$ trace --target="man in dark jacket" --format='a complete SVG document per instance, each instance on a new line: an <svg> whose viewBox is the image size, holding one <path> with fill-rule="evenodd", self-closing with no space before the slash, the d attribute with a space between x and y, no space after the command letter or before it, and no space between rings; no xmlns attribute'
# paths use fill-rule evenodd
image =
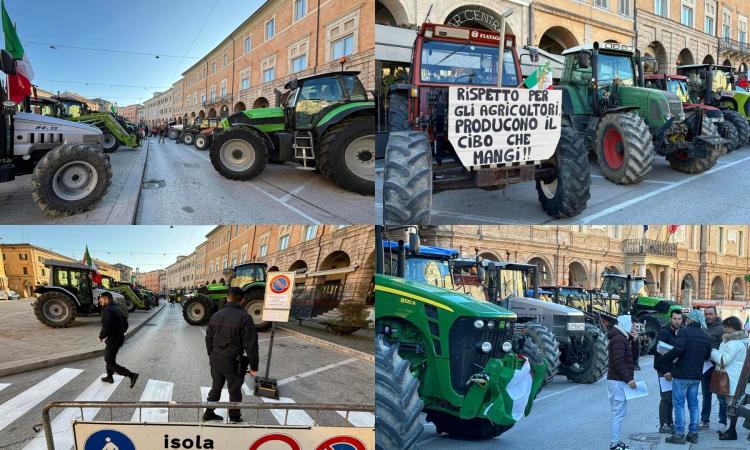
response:
<svg viewBox="0 0 750 450"><path fill-rule="evenodd" d="M219 401L222 388L226 381L230 402L242 402L241 388L244 383L244 376L246 372L254 377L257 372L259 363L257 334L252 319L243 307L243 293L241 289L234 287L229 292L226 305L211 317L206 333L206 345L210 363L212 382L212 387L207 397L207 401L212 402ZM223 420L221 416L215 414L213 409L206 409L202 421ZM228 412L230 421L236 423L242 422L240 410L231 408ZM243 352L248 355L245 359Z"/></svg>
<svg viewBox="0 0 750 450"><path fill-rule="evenodd" d="M116 356L120 348L124 343L124 335L128 327L128 323L119 306L114 303L111 293L104 292L99 295L98 301L102 309L102 316L101 320L102 326L98 339L100 342L106 340L106 344L104 357L106 365L106 376L101 378L101 382L114 383L113 374L115 373L130 378L130 388L133 388L139 375L130 371L126 368L117 364L116 360Z"/></svg>
<svg viewBox="0 0 750 450"><path fill-rule="evenodd" d="M671 372L672 378L672 395L675 419L674 434L666 438L666 442L676 444L697 443L699 424L698 392L703 373L703 366L705 361L710 358L711 351L710 338L701 328L703 321L703 314L698 310L691 310L686 319L686 326L678 333L674 342L674 347L663 355L663 360L672 361L676 359ZM686 397L690 416L689 433L684 437L685 426L684 407Z"/></svg>
<svg viewBox="0 0 750 450"><path fill-rule="evenodd" d="M660 379L660 394L661 398L659 406L660 433L674 433L673 416L672 411L673 407L672 402L672 390L663 390L667 387L662 385L661 378L664 378L665 383L671 383L672 379L673 361L664 359L662 355L657 351L654 357L654 366ZM683 319L681 310L672 310L670 318L670 323L661 328L657 337L657 341L673 346L678 332L681 328Z"/></svg>
<svg viewBox="0 0 750 450"><path fill-rule="evenodd" d="M713 349L718 349L722 341L722 337L724 333L724 329L722 324L722 320L718 315L715 307L709 306L703 310L706 323L706 330L711 340L711 345ZM714 370L713 366L703 374L701 384L703 401L702 402L700 429L708 429L711 412L711 406L713 395L710 391L710 382ZM719 423L727 424L726 408L726 404L723 400L723 396L716 395L720 402L719 419Z"/></svg>
<svg viewBox="0 0 750 450"><path fill-rule="evenodd" d="M625 418L627 402L625 396L625 388L635 388L636 384L634 380L634 364L630 334L633 328L631 321L631 316L619 316L616 324L609 322L604 323L609 329L607 336L609 340L608 349L609 360L608 365L607 383L608 397L611 407L611 429L610 450L625 450L630 447L620 440L620 427Z"/></svg>

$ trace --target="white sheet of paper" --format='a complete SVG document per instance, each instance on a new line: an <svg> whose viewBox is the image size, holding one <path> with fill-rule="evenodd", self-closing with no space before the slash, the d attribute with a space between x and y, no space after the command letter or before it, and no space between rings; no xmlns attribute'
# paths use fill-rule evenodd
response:
<svg viewBox="0 0 750 450"><path fill-rule="evenodd" d="M664 377L659 377L658 380L659 380L660 392L665 392L672 391L672 382Z"/></svg>
<svg viewBox="0 0 750 450"><path fill-rule="evenodd" d="M656 349L657 352L662 355L664 354L673 348L673 346L669 344L662 342L663 341L658 341Z"/></svg>
<svg viewBox="0 0 750 450"><path fill-rule="evenodd" d="M646 396L648 395L647 387L645 381L637 381L635 390L626 385L624 391L626 400L630 400Z"/></svg>
<svg viewBox="0 0 750 450"><path fill-rule="evenodd" d="M704 361L702 373L704 373L706 372L714 366L712 362L708 360Z"/></svg>

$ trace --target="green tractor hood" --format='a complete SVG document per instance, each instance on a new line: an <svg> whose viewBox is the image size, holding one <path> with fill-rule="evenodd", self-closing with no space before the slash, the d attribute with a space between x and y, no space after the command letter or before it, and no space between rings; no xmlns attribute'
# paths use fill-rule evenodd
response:
<svg viewBox="0 0 750 450"><path fill-rule="evenodd" d="M221 121L220 126L224 129L229 129L230 126L242 124L253 126L264 132L269 133L285 131L284 109L280 107L270 107L268 108L258 108L245 110L231 115Z"/></svg>
<svg viewBox="0 0 750 450"><path fill-rule="evenodd" d="M676 121L682 121L685 117L681 100L676 94L669 92L656 89L630 86L622 86L618 88L619 104L624 107L633 106L638 108L637 112L652 129L663 126L671 117Z"/></svg>
<svg viewBox="0 0 750 450"><path fill-rule="evenodd" d="M220 300L226 298L228 293L228 286L221 284L209 284L202 287L197 290L197 293L202 294L207 296L213 300Z"/></svg>

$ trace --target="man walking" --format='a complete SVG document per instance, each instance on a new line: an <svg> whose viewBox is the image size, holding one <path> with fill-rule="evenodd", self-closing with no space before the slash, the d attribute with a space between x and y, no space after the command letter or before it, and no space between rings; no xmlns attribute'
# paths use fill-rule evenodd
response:
<svg viewBox="0 0 750 450"><path fill-rule="evenodd" d="M658 373L661 400L659 406L659 417L660 425L659 432L672 434L674 433L672 395L672 388L667 384L671 384L672 380L673 361L664 359L662 355L657 351L654 357L654 367ZM657 336L657 340L674 347L675 340L678 332L681 328L683 319L681 310L672 310L670 318L670 323L661 328Z"/></svg>
<svg viewBox="0 0 750 450"><path fill-rule="evenodd" d="M609 342L608 346L609 356L607 383L608 398L611 406L611 429L610 450L626 450L630 447L620 440L620 429L625 417L627 402L625 396L625 388L635 388L636 384L634 380L634 365L630 335L632 329L631 316L627 315L618 317L616 324L606 323L610 328L607 335Z"/></svg>
<svg viewBox="0 0 750 450"><path fill-rule="evenodd" d="M207 397L207 402L214 402L219 401L222 388L226 381L230 402L242 402L241 388L244 383L244 376L246 372L254 377L257 372L259 363L257 334L252 319L243 307L243 290L233 286L229 291L226 305L211 317L206 333L206 346L209 357L212 381L212 387ZM213 409L207 408L203 416L203 421L224 420L221 416L215 414ZM241 413L239 409L229 409L229 420L234 423L242 422ZM248 355L243 357L243 352Z"/></svg>
<svg viewBox="0 0 750 450"><path fill-rule="evenodd" d="M698 310L691 310L685 321L686 325L677 335L674 342L674 347L662 356L663 360L670 361L676 360L671 371L672 379L672 396L674 411L674 433L666 438L666 442L676 444L697 443L699 424L698 391L702 376L703 363L710 358L711 350L710 337L700 328L703 321L703 314ZM689 433L684 435L685 427L684 406L686 397L690 416Z"/></svg>
<svg viewBox="0 0 750 450"><path fill-rule="evenodd" d="M158 143L162 143L165 141L165 137L167 133L167 129L166 125L163 125L159 131L159 136Z"/></svg>
<svg viewBox="0 0 750 450"><path fill-rule="evenodd" d="M115 373L130 378L130 388L133 388L139 375L130 371L126 368L117 364L116 360L116 356L120 348L124 343L124 335L128 327L128 323L119 306L114 303L111 293L107 292L103 292L98 296L99 303L102 308L102 327L98 339L101 342L106 340L106 344L104 357L106 364L106 376L101 378L101 382L114 383L113 374Z"/></svg>
<svg viewBox="0 0 750 450"><path fill-rule="evenodd" d="M724 331L721 318L719 318L715 306L710 306L703 309L706 325L706 330L711 340L711 348L717 350L721 344ZM714 371L713 366L703 374L701 385L703 398L702 403L700 429L708 429L710 420L712 401L714 395L710 391L710 384L712 375ZM727 422L726 409L726 405L722 396L717 395L719 402L719 422L725 426Z"/></svg>

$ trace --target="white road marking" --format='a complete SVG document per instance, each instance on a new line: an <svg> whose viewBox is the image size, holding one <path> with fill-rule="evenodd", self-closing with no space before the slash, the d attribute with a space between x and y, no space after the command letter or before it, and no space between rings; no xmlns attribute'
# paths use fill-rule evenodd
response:
<svg viewBox="0 0 750 450"><path fill-rule="evenodd" d="M453 217L463 219L468 219L477 221L485 224L490 223L513 224L527 224L527 222L520 220L513 220L506 217L491 217L468 214L459 213L448 211L444 211L432 209L432 213L433 215L449 217Z"/></svg>
<svg viewBox="0 0 750 450"><path fill-rule="evenodd" d="M208 402L207 397L211 388L209 387L201 387L201 397L203 402ZM222 402L229 402L229 398L228 389L222 389L219 401ZM225 421L228 419L227 414L227 408L215 408L215 413L223 417Z"/></svg>
<svg viewBox="0 0 750 450"><path fill-rule="evenodd" d="M670 185L674 183L673 181L658 180L650 179L645 179L640 182L648 183L661 184L665 184ZM603 179L607 178L601 175L591 175L591 178Z"/></svg>
<svg viewBox="0 0 750 450"><path fill-rule="evenodd" d="M174 383L170 382L149 379L140 397L140 401L172 401ZM159 422L168 422L168 408L144 408L141 410L136 409L130 422L146 422L150 423Z"/></svg>
<svg viewBox="0 0 750 450"><path fill-rule="evenodd" d="M80 408L65 408L53 420L51 425L56 449L67 450L73 449L74 439L71 423L76 420L93 420L98 412L100 408L84 408L82 417ZM109 383L101 382L99 378L103 377L107 374L102 374L75 399L77 401L107 401L124 377L117 375L114 376L114 383ZM47 450L44 432L41 432L22 449L25 450Z"/></svg>
<svg viewBox="0 0 750 450"><path fill-rule="evenodd" d="M692 182L710 174L716 173L725 169L741 163L750 160L750 156L738 160L719 167L715 167L710 170L698 174L692 175L674 183L654 190L612 206L603 210L578 219L576 223L584 224L588 224L593 221L645 200L683 185Z"/></svg>
<svg viewBox="0 0 750 450"><path fill-rule="evenodd" d="M9 384L11 383L0 383L0 391L1 391L11 385Z"/></svg>
<svg viewBox="0 0 750 450"><path fill-rule="evenodd" d="M317 368L294 376L283 379L278 381L277 385L281 386L289 383L330 369L349 364L353 362L358 361L358 358L352 358L336 363Z"/></svg>
<svg viewBox="0 0 750 450"><path fill-rule="evenodd" d="M278 410L270 410L277 422L281 425L285 425L285 415L286 417L286 425L290 425L313 426L314 421L304 410L292 410L280 409ZM292 398L281 397L277 400L264 397L261 397L262 401L268 403L291 404L295 402Z"/></svg>
<svg viewBox="0 0 750 450"><path fill-rule="evenodd" d="M2 430L10 424L25 414L33 407L59 389L78 375L84 371L80 369L63 368L20 394L0 405L0 430Z"/></svg>
<svg viewBox="0 0 750 450"><path fill-rule="evenodd" d="M374 427L375 423L375 415L369 412L359 411L350 411L348 415L348 421L356 427ZM338 414L347 419L346 411L337 411Z"/></svg>

